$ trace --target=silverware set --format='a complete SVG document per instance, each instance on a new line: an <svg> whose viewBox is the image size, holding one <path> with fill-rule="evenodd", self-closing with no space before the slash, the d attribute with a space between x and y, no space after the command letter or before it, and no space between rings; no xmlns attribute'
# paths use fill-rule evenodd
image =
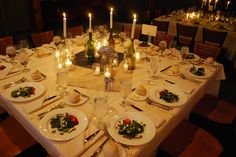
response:
<svg viewBox="0 0 236 157"><path fill-rule="evenodd" d="M184 74L180 73L180 77L185 80L188 80L195 83L199 84L203 83L201 81L194 79L190 77L185 76Z"/></svg>
<svg viewBox="0 0 236 157"><path fill-rule="evenodd" d="M23 83L24 82L28 80L24 77L22 77L22 78L18 80L5 85L2 87L5 89L9 88L17 84Z"/></svg>
<svg viewBox="0 0 236 157"><path fill-rule="evenodd" d="M63 108L67 105L64 103L59 103L59 104L54 106L43 112L38 114L37 116L40 120L48 113L56 109L61 108Z"/></svg>
<svg viewBox="0 0 236 157"><path fill-rule="evenodd" d="M173 108L172 107L163 105L156 102L151 99L151 98L148 97L144 100L150 105L154 105L160 108L168 111L173 110Z"/></svg>

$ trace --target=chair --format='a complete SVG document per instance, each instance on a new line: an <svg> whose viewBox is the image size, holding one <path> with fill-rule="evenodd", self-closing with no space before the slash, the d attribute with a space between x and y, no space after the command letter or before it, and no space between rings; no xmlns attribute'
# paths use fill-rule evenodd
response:
<svg viewBox="0 0 236 157"><path fill-rule="evenodd" d="M167 47L169 48L174 45L170 45L172 44L174 40L174 36L166 34L162 32L157 32L156 38L155 36L153 39L153 44L158 46L160 41L165 40L167 43Z"/></svg>
<svg viewBox="0 0 236 157"><path fill-rule="evenodd" d="M154 11L154 16L153 14L154 18L157 18L161 16L161 9L157 9L155 10Z"/></svg>
<svg viewBox="0 0 236 157"><path fill-rule="evenodd" d="M53 41L53 31L47 31L45 32L40 32L31 34L31 36L33 43L35 47L38 47L44 44L48 44Z"/></svg>
<svg viewBox="0 0 236 157"><path fill-rule="evenodd" d="M221 154L223 150L221 145L217 139L208 132L200 128L193 124L188 121L184 120L176 127L160 145L159 147L157 156L172 157L217 157Z"/></svg>
<svg viewBox="0 0 236 157"><path fill-rule="evenodd" d="M1 37L0 40L0 55L6 55L6 47L9 45L13 45L13 37L11 36L7 36L5 37Z"/></svg>
<svg viewBox="0 0 236 157"><path fill-rule="evenodd" d="M177 24L177 44L183 46L188 46L190 47L190 51L193 51L193 48L195 36L198 28L197 26L193 26L185 25L178 23Z"/></svg>
<svg viewBox="0 0 236 157"><path fill-rule="evenodd" d="M4 120L8 117L8 114L6 110L0 106L0 122Z"/></svg>
<svg viewBox="0 0 236 157"><path fill-rule="evenodd" d="M208 94L205 94L199 101L194 108L190 115L189 120L195 124L207 130L213 134L223 143L227 145L232 141L235 141L232 143L236 143L236 107L223 99L217 98Z"/></svg>
<svg viewBox="0 0 236 157"><path fill-rule="evenodd" d="M0 140L1 138L0 147L0 152L1 156L8 157L12 157L20 153L36 143L36 142L25 130L13 117L8 117L8 118L0 122Z"/></svg>
<svg viewBox="0 0 236 157"><path fill-rule="evenodd" d="M208 28L203 28L203 43L211 44L217 46L222 47L223 44L227 34L227 32L223 32L214 30L206 29Z"/></svg>
<svg viewBox="0 0 236 157"><path fill-rule="evenodd" d="M153 25L157 26L157 31L162 32L164 32L166 35L168 33L169 23L169 21L161 21L153 20Z"/></svg>
<svg viewBox="0 0 236 157"><path fill-rule="evenodd" d="M213 57L215 61L217 59L220 53L221 49L220 47L214 45L201 43L199 42L195 42L194 47L194 53L200 56L200 57L205 59L209 57Z"/></svg>
<svg viewBox="0 0 236 157"><path fill-rule="evenodd" d="M123 32L125 32L127 36L127 37L131 37L132 25L133 24L127 24L129 23L123 25ZM134 39L140 39L141 32L142 30L142 26L137 24L135 28Z"/></svg>
<svg viewBox="0 0 236 157"><path fill-rule="evenodd" d="M149 10L145 10L147 11L142 11L142 23L150 24L151 20L151 15Z"/></svg>
<svg viewBox="0 0 236 157"><path fill-rule="evenodd" d="M72 37L78 36L82 35L84 31L83 32L83 27L81 24L80 26L72 27L67 29L68 33L71 33Z"/></svg>

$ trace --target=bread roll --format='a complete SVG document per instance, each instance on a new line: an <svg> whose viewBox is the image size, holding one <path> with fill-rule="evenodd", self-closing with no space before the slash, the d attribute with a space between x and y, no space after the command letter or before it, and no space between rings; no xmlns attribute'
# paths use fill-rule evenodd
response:
<svg viewBox="0 0 236 157"><path fill-rule="evenodd" d="M170 72L172 74L178 74L179 72L179 68L175 66L173 66L169 68L168 72Z"/></svg>
<svg viewBox="0 0 236 157"><path fill-rule="evenodd" d="M137 94L142 95L140 96L144 96L148 93L147 92L146 88L142 85L139 86L135 88L137 89L135 90Z"/></svg>
<svg viewBox="0 0 236 157"><path fill-rule="evenodd" d="M35 70L31 75L31 76L33 80L37 80L41 78L42 77L41 73L37 70Z"/></svg>
<svg viewBox="0 0 236 157"><path fill-rule="evenodd" d="M77 103L80 99L80 94L74 91L73 91L69 93L68 96L68 101L71 103Z"/></svg>
<svg viewBox="0 0 236 157"><path fill-rule="evenodd" d="M119 157L119 154L118 147L113 141L109 140L108 143L107 141L103 148L103 151L104 157Z"/></svg>
<svg viewBox="0 0 236 157"><path fill-rule="evenodd" d="M206 60L207 64L213 64L214 62L214 61L213 57L208 57Z"/></svg>

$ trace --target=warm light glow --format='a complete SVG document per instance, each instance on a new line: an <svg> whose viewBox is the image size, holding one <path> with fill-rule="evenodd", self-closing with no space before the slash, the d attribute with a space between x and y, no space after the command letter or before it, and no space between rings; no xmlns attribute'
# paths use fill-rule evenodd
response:
<svg viewBox="0 0 236 157"><path fill-rule="evenodd" d="M58 58L59 58L60 54L60 52L58 51L55 52L55 57Z"/></svg>
<svg viewBox="0 0 236 157"><path fill-rule="evenodd" d="M136 14L134 14L133 17L136 22Z"/></svg>
<svg viewBox="0 0 236 157"><path fill-rule="evenodd" d="M107 41L108 40L104 39L103 44L103 46L106 46L107 45Z"/></svg>
<svg viewBox="0 0 236 157"><path fill-rule="evenodd" d="M101 46L101 43L99 41L97 44L97 50L99 50Z"/></svg>
<svg viewBox="0 0 236 157"><path fill-rule="evenodd" d="M140 58L140 53L138 52L135 53L136 58L137 62Z"/></svg>
<svg viewBox="0 0 236 157"><path fill-rule="evenodd" d="M128 67L129 67L127 63L124 63L123 67L124 69L124 71L128 71Z"/></svg>
<svg viewBox="0 0 236 157"><path fill-rule="evenodd" d="M58 64L58 68L61 69L62 69L62 64Z"/></svg>
<svg viewBox="0 0 236 157"><path fill-rule="evenodd" d="M66 13L64 11L63 16L65 19L66 17Z"/></svg>
<svg viewBox="0 0 236 157"><path fill-rule="evenodd" d="M72 65L72 63L68 58L65 63L67 65Z"/></svg>
<svg viewBox="0 0 236 157"><path fill-rule="evenodd" d="M228 1L227 3L229 6L230 2L230 1Z"/></svg>
<svg viewBox="0 0 236 157"><path fill-rule="evenodd" d="M91 13L88 14L89 18L93 17L92 16Z"/></svg>
<svg viewBox="0 0 236 157"><path fill-rule="evenodd" d="M113 8L110 8L111 14L113 12Z"/></svg>

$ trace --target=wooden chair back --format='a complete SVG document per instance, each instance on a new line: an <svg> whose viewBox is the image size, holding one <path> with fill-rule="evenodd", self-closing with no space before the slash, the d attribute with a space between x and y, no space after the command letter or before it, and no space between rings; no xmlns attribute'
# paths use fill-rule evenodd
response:
<svg viewBox="0 0 236 157"><path fill-rule="evenodd" d="M6 47L9 45L13 45L13 37L11 36L7 36L5 37L1 37L0 40L0 55L6 55Z"/></svg>
<svg viewBox="0 0 236 157"><path fill-rule="evenodd" d="M127 37L131 37L132 25L133 24L127 24L129 23L123 25L123 32L125 32L127 36ZM135 39L140 39L141 32L142 30L142 26L140 25L136 25L135 29L134 38Z"/></svg>
<svg viewBox="0 0 236 157"><path fill-rule="evenodd" d="M221 47L223 44L227 34L227 32L218 31L205 28L203 28L203 43L205 43L218 46Z"/></svg>
<svg viewBox="0 0 236 157"><path fill-rule="evenodd" d="M196 42L194 46L194 53L198 55L202 58L206 58L205 59L209 57L213 57L215 61L219 55L221 48L217 46L209 44L202 43L198 42Z"/></svg>
<svg viewBox="0 0 236 157"><path fill-rule="evenodd" d="M164 32L166 35L168 33L169 23L169 21L161 21L153 20L153 25L157 26L157 30L161 32Z"/></svg>
<svg viewBox="0 0 236 157"><path fill-rule="evenodd" d="M79 36L83 34L84 33L83 26L82 25L78 25L80 26L72 27L67 29L69 35L70 32L72 36L72 37Z"/></svg>
<svg viewBox="0 0 236 157"><path fill-rule="evenodd" d="M44 44L48 44L53 41L53 31L47 31L45 32L40 32L31 34L31 36L33 43L35 47L38 47Z"/></svg>
<svg viewBox="0 0 236 157"><path fill-rule="evenodd" d="M154 18L157 18L161 16L161 9L158 9L154 10Z"/></svg>
<svg viewBox="0 0 236 157"><path fill-rule="evenodd" d="M166 34L162 32L157 31L157 34L155 38L154 36L153 43L153 44L158 46L160 41L164 40L167 42L167 46L169 49L172 45L170 44L172 44L174 40L174 36Z"/></svg>
<svg viewBox="0 0 236 157"><path fill-rule="evenodd" d="M194 41L198 27L196 26L185 25L178 23L177 24L177 44L183 46L188 46L190 47L190 51L193 51Z"/></svg>

